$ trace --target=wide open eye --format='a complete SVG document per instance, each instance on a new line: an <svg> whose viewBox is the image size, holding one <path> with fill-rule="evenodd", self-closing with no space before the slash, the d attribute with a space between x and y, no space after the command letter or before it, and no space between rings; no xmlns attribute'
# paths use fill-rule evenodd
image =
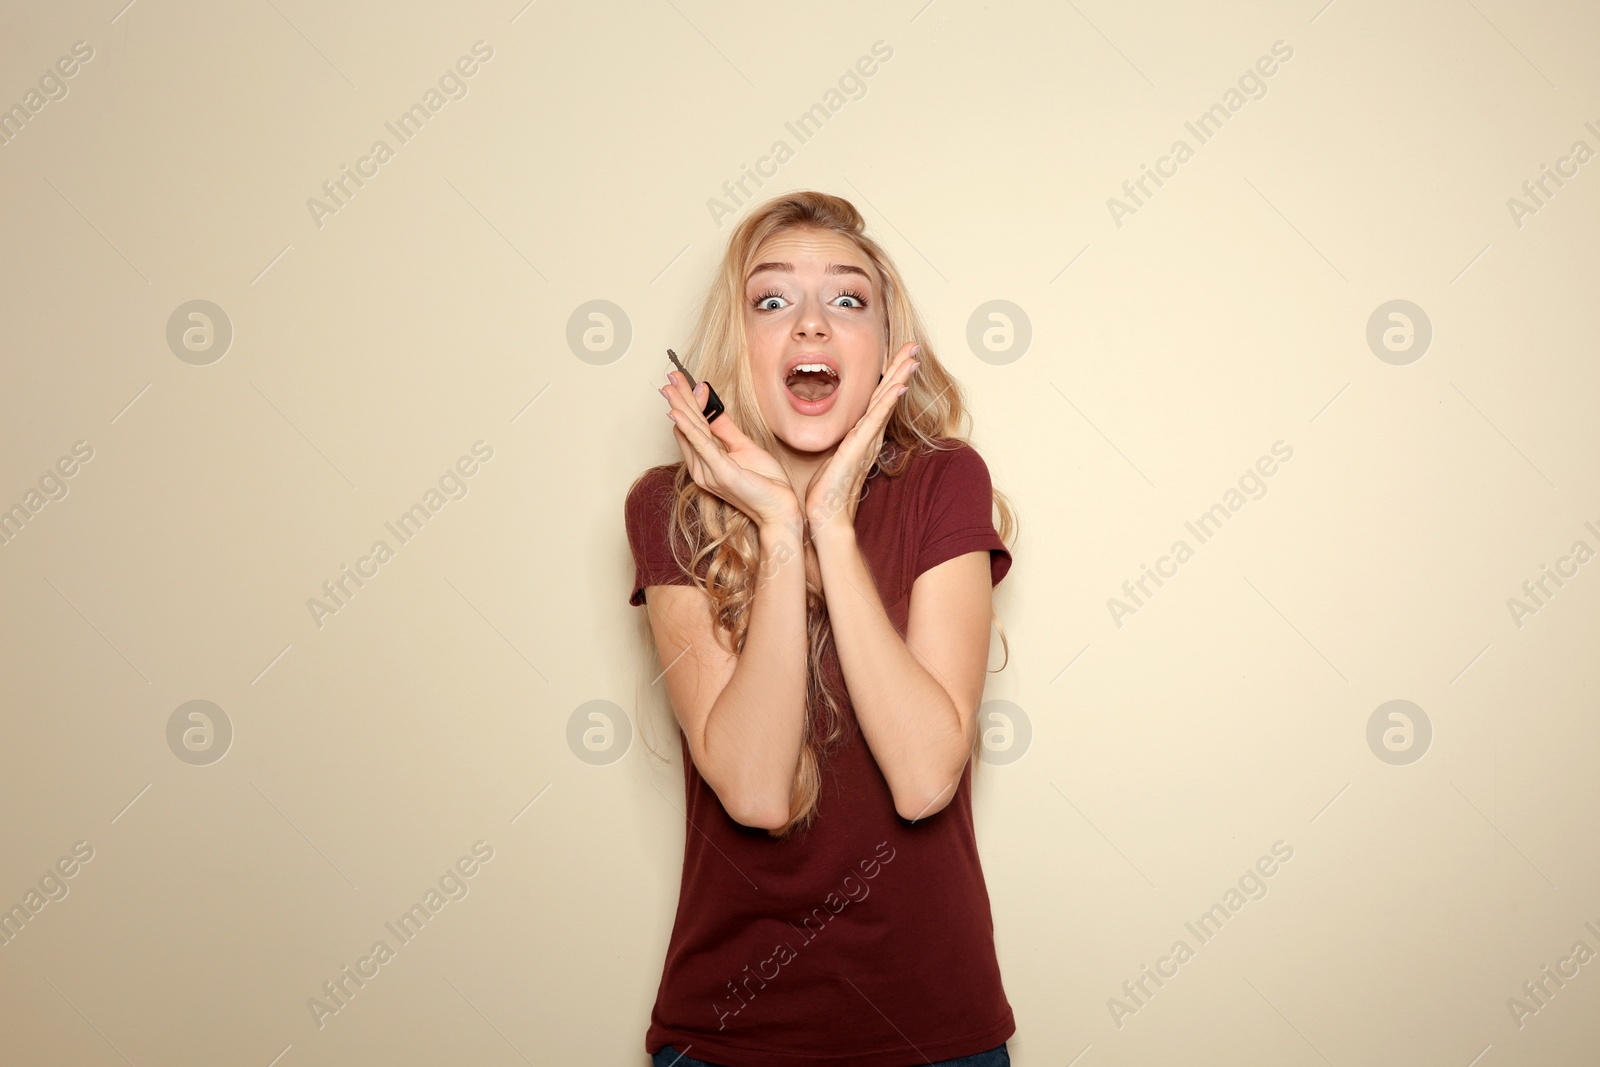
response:
<svg viewBox="0 0 1600 1067"><path fill-rule="evenodd" d="M761 306L767 301L771 299L784 299L781 293L774 291L770 291L755 298L753 305L759 310L778 310L778 308L769 308Z"/></svg>

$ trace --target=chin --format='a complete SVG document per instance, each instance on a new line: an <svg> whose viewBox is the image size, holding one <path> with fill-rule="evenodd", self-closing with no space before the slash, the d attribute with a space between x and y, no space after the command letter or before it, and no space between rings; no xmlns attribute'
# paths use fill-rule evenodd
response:
<svg viewBox="0 0 1600 1067"><path fill-rule="evenodd" d="M795 452L818 453L826 451L840 443L847 432L843 426L824 425L822 420L808 420L798 426L792 421L777 434Z"/></svg>
<svg viewBox="0 0 1600 1067"><path fill-rule="evenodd" d="M868 405L865 401L859 404L860 411L851 412L844 402L837 403L822 415L810 416L800 413L789 402L787 396L781 395L771 399L776 411L776 418L767 418L768 424L785 445L797 452L813 453L826 451L838 445L865 412Z"/></svg>

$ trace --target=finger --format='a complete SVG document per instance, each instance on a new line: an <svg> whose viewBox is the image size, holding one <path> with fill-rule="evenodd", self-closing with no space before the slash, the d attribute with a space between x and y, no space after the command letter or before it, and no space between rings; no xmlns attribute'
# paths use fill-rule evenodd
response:
<svg viewBox="0 0 1600 1067"><path fill-rule="evenodd" d="M697 421L706 428L707 432L727 445L730 451L739 445L748 441L731 418L721 417L709 421L705 416L705 409L709 399L710 385L703 381L698 383L688 393L691 409L700 416Z"/></svg>
<svg viewBox="0 0 1600 1067"><path fill-rule="evenodd" d="M697 421L702 424L707 424L703 414L705 400L701 398L706 396L705 390L709 388L704 382L697 383L692 390L688 385L687 380L681 372L674 371L669 373L668 394L682 400L682 410L691 415L691 422Z"/></svg>
<svg viewBox="0 0 1600 1067"><path fill-rule="evenodd" d="M887 391L876 396L859 421L849 430L829 463L829 471L818 474L819 478L832 481L845 476L852 488L858 490L881 450L887 422L894 406L893 393ZM835 475L831 468L836 464L841 474ZM894 380L886 378L886 385ZM892 389L898 389L900 385L893 385Z"/></svg>
<svg viewBox="0 0 1600 1067"><path fill-rule="evenodd" d="M915 369L915 364L908 359L900 364L893 374L886 375L880 387L880 392L875 395L862 421L876 426L881 430L888 420L903 390L909 390L910 378Z"/></svg>
<svg viewBox="0 0 1600 1067"><path fill-rule="evenodd" d="M883 433L901 388L906 385L915 365L908 353L917 346L915 342L907 342L898 353L889 371L877 385L866 409L861 417L846 435L840 447L841 451L865 451L868 437L873 440L872 455L880 448Z"/></svg>
<svg viewBox="0 0 1600 1067"><path fill-rule="evenodd" d="M886 381L894 376L897 370L913 361L920 352L920 344L913 340L903 344L897 352L895 357L891 362L884 375Z"/></svg>
<svg viewBox="0 0 1600 1067"><path fill-rule="evenodd" d="M920 354L920 345L914 341L907 341L898 351L886 370L873 395L872 401L876 402L884 393L891 393L908 378L915 361L915 354Z"/></svg>
<svg viewBox="0 0 1600 1067"><path fill-rule="evenodd" d="M909 381L911 375L921 362L916 358L921 354L921 346L914 342L909 342L903 347L897 366L893 369L892 373L884 375L887 382L898 377L902 384Z"/></svg>
<svg viewBox="0 0 1600 1067"><path fill-rule="evenodd" d="M704 405L696 397L699 391L699 385L691 389L683 374L671 370L667 377L666 397L670 400L680 400L684 412L699 415ZM700 417L704 422L704 416Z"/></svg>
<svg viewBox="0 0 1600 1067"><path fill-rule="evenodd" d="M707 488L705 481L704 464L695 448L688 438L678 427L675 422L673 429L674 438L683 458L683 462L689 473L692 481L703 489Z"/></svg>
<svg viewBox="0 0 1600 1067"><path fill-rule="evenodd" d="M751 440L725 411L720 416L707 424L708 431L724 443L730 452L754 446Z"/></svg>
<svg viewBox="0 0 1600 1067"><path fill-rule="evenodd" d="M702 405L696 403L693 392L688 389L687 384L680 372L674 371L668 373L668 381L664 394L676 410L680 410L688 414L699 415Z"/></svg>
<svg viewBox="0 0 1600 1067"><path fill-rule="evenodd" d="M692 416L680 407L675 405L671 415L674 425L675 432L683 436L698 458L710 469L716 470L716 461L724 455L720 443L712 437L702 418L697 425Z"/></svg>
<svg viewBox="0 0 1600 1067"><path fill-rule="evenodd" d="M709 466L701 454L682 431L675 427L674 432L680 443L680 447L685 457L685 464L694 483L701 489L721 499L723 498L719 483L709 470Z"/></svg>
<svg viewBox="0 0 1600 1067"><path fill-rule="evenodd" d="M730 453L746 448L755 448L754 443L726 411L714 420L706 420L703 413L705 404L709 399L709 384L700 381L692 393L694 409L699 415L698 423L704 426L708 433L721 442Z"/></svg>
<svg viewBox="0 0 1600 1067"><path fill-rule="evenodd" d="M673 412L679 413L674 418L676 424L687 430L700 429L709 434L710 427L702 413L702 405L697 402L693 392L689 390L686 383L679 372L672 372L671 379L663 394L668 400Z"/></svg>
<svg viewBox="0 0 1600 1067"><path fill-rule="evenodd" d="M694 399L693 392L688 386L686 377L680 372L676 371L669 371L667 378L667 385L684 397L689 402Z"/></svg>
<svg viewBox="0 0 1600 1067"><path fill-rule="evenodd" d="M707 420L704 413L705 406L709 399L709 385L702 381L691 390L679 372L673 372L673 382L668 391L684 402L677 409L684 412L690 428L698 428L713 440L721 443L724 452L731 451L748 441L730 418L719 418L714 421Z"/></svg>
<svg viewBox="0 0 1600 1067"><path fill-rule="evenodd" d="M720 441L715 437L711 428L697 411L687 412L680 392L675 398L672 416L676 432L682 433L693 449L702 465L702 473L713 481L715 485L702 483L704 487L718 495L723 496L715 487L735 480L732 462Z"/></svg>
<svg viewBox="0 0 1600 1067"><path fill-rule="evenodd" d="M859 444L856 448L858 468L870 467L881 449L888 422L899 399L899 390L904 386L896 379L886 379L886 384L893 382L891 389L875 399L852 432L858 435Z"/></svg>

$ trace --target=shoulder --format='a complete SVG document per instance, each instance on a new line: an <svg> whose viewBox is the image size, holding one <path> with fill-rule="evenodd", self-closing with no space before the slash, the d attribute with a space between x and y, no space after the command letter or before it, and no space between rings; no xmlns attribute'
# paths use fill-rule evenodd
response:
<svg viewBox="0 0 1600 1067"><path fill-rule="evenodd" d="M928 486L948 486L979 485L987 489L991 481L987 464L977 449L964 439L943 437L934 439L934 447L923 446L914 453L908 466L908 472L919 482Z"/></svg>
<svg viewBox="0 0 1600 1067"><path fill-rule="evenodd" d="M915 444L889 494L905 510L924 517L934 527L970 513L982 512L987 518L993 498L993 487L987 464L977 449L964 439L952 437L937 437Z"/></svg>
<svg viewBox="0 0 1600 1067"><path fill-rule="evenodd" d="M652 466L637 475L625 495L624 516L628 529L633 532L664 524L663 519L670 514L675 493L675 475L681 463Z"/></svg>
<svg viewBox="0 0 1600 1067"><path fill-rule="evenodd" d="M911 458L912 483L908 500L919 516L913 521L914 559L911 574L914 578L953 557L977 550L989 550L991 586L998 583L1011 566L1010 550L994 524L995 495L986 462L976 448L961 438L936 438Z"/></svg>
<svg viewBox="0 0 1600 1067"><path fill-rule="evenodd" d="M631 514L643 506L653 504L659 504L673 492L676 471L682 463L652 466L638 474L628 489L625 500L625 510Z"/></svg>

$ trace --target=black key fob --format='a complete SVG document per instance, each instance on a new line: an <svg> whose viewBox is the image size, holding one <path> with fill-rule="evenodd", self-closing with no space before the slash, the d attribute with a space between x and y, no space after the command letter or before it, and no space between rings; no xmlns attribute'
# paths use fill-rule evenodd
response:
<svg viewBox="0 0 1600 1067"><path fill-rule="evenodd" d="M708 423L715 420L725 410L723 403L716 393L713 387L707 381L708 398L702 413ZM697 384L670 347L667 351L670 360L679 371L683 373L689 384L691 392L696 388Z"/></svg>
<svg viewBox="0 0 1600 1067"><path fill-rule="evenodd" d="M708 422L714 421L724 410L724 405L712 387L707 382L708 394L708 400L702 413Z"/></svg>

